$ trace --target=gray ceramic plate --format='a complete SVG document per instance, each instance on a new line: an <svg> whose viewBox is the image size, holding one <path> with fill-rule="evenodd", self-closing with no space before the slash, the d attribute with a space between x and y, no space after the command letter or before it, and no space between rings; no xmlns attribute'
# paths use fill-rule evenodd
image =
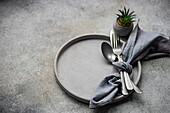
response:
<svg viewBox="0 0 170 113"><path fill-rule="evenodd" d="M77 37L69 41L60 48L55 58L54 65L54 69L57 80L58 83L65 92L74 98L82 102L87 103L88 103L90 99L93 92L102 79L106 76L112 73L116 72L116 69L110 64L106 61L102 54L101 49L101 43L105 41L109 43L109 37L104 35L101 35L94 34L90 35L85 35ZM139 60L138 63L134 68L134 73L133 80L135 84L138 84L141 74L141 64ZM116 102L121 100L127 97L128 96L126 96L121 95L114 98L113 97L113 102ZM128 93L131 95L132 91Z"/></svg>

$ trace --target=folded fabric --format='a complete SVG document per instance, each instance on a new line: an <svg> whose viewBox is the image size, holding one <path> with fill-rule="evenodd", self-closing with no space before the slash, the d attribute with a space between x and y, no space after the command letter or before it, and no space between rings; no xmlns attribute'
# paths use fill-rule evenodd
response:
<svg viewBox="0 0 170 113"><path fill-rule="evenodd" d="M122 57L124 61L125 62L112 62L112 63L119 71L122 70L127 71L129 74L131 78L132 76L132 65L138 61L139 60L146 60L160 57L165 56L169 56L170 52L170 37L158 33L154 33L146 32L140 29L138 23L137 24L135 27L135 28L130 35L125 47L124 48L122 52ZM96 108L107 104L112 103L113 99L121 89L120 75L119 73L115 73L105 77L99 84L93 94L89 104L89 108Z"/></svg>

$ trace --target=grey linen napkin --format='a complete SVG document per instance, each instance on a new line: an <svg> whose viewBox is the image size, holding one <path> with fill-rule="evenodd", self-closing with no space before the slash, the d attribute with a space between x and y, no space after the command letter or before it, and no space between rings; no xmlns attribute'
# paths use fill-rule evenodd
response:
<svg viewBox="0 0 170 113"><path fill-rule="evenodd" d="M130 76L131 78L132 76L132 65L138 61L139 60L147 60L155 58L157 58L165 56L169 56L170 52L170 37L158 33L154 33L146 32L140 29L138 23L137 24L135 27L135 28L130 35L126 45L123 50L122 53L122 57L124 61L125 62L114 62L112 63L119 71L124 70L128 72ZM90 101L89 108L96 108L107 104L112 103L113 99L118 93L121 89L120 75L119 73L115 73L105 77L99 84L94 92Z"/></svg>

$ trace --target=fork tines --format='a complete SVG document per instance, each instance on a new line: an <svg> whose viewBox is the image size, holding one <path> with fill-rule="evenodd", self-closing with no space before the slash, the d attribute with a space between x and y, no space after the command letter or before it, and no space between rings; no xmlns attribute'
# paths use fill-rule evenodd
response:
<svg viewBox="0 0 170 113"><path fill-rule="evenodd" d="M113 38L113 48L116 48L121 46L120 41L120 37L118 35L114 35Z"/></svg>

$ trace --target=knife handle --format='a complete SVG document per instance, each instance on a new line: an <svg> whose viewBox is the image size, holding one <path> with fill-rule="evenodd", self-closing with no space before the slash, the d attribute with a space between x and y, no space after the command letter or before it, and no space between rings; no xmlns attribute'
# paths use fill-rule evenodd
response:
<svg viewBox="0 0 170 113"><path fill-rule="evenodd" d="M132 90L133 88L132 83L131 85L131 81L129 75L125 70L124 73L125 83L128 90Z"/></svg>

